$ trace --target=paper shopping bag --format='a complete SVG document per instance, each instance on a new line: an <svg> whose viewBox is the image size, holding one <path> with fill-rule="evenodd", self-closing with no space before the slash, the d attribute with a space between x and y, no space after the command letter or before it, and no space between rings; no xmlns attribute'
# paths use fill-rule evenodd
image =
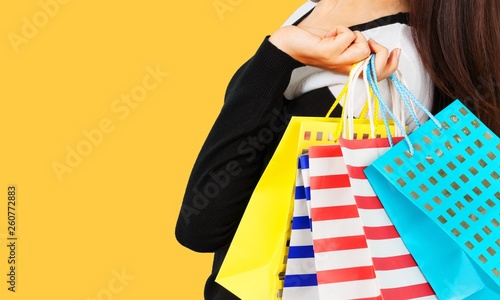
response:
<svg viewBox="0 0 500 300"><path fill-rule="evenodd" d="M340 143L346 164L353 193L359 212L376 272L378 282L380 286L382 295L384 300L412 299L427 297L426 299L436 299L435 294L403 242L400 236L385 211L382 205L363 172L367 166L391 148L387 138L380 138L361 140L350 140L341 138ZM395 144L403 138L393 138Z"/></svg>
<svg viewBox="0 0 500 300"><path fill-rule="evenodd" d="M401 141L365 169L365 174L402 238L429 282L440 299L500 299L500 293L500 192L500 139L460 102L457 100L435 116L436 122L428 121L409 135L410 144Z"/></svg>
<svg viewBox="0 0 500 300"><path fill-rule="evenodd" d="M309 164L312 226L314 252L317 274L319 295L321 300L340 299L382 299L369 249L350 185L346 167L339 144L325 146L309 147Z"/></svg>
<svg viewBox="0 0 500 300"><path fill-rule="evenodd" d="M312 240L312 231L310 219L310 211L308 203L310 199L308 190L308 176L307 172L308 166L308 155L303 155L299 157L298 170L296 180L295 196L291 235L290 240L284 281L283 300L301 300L305 299L312 300L318 300L319 298Z"/></svg>

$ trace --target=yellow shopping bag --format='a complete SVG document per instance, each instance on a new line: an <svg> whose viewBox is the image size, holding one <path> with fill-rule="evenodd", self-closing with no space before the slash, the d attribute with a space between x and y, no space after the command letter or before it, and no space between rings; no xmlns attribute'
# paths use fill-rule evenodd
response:
<svg viewBox="0 0 500 300"><path fill-rule="evenodd" d="M312 146L336 143L342 129L342 118L316 117L292 117L280 142L274 154L257 185L253 193L216 279L217 282L243 300L264 300L281 298L281 292L283 288L283 277L285 273L287 252L286 247L290 235L291 221L293 210L294 188L298 156ZM360 139L373 135L369 120L357 119L354 123L355 138ZM383 122L377 122L375 126L377 136L387 136ZM333 105L328 115L340 101L347 92L347 83L341 94Z"/></svg>

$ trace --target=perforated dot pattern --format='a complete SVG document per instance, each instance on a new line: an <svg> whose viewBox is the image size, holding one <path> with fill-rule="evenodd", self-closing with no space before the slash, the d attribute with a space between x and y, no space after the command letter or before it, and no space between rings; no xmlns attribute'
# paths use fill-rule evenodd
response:
<svg viewBox="0 0 500 300"><path fill-rule="evenodd" d="M387 158L383 157L374 163L391 178L397 188L428 215L460 245L496 282L500 284L500 162L500 139L457 100L436 116L444 127L438 130L435 124L429 121L409 136L415 148L415 153L410 158L405 152L408 146L401 142L387 153Z"/></svg>

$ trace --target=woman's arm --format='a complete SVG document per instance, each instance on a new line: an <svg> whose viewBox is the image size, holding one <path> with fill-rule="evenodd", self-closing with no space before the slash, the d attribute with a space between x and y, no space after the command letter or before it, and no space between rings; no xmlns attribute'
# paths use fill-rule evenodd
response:
<svg viewBox="0 0 500 300"><path fill-rule="evenodd" d="M181 244L196 251L211 252L230 243L252 193L265 166L265 157L270 152L268 148L275 144L275 139L280 137L286 122L280 114L283 104L283 93L289 83L291 72L302 64L277 48L266 38L254 56L235 74L228 87L224 105L199 154L188 182L176 228L176 237Z"/></svg>

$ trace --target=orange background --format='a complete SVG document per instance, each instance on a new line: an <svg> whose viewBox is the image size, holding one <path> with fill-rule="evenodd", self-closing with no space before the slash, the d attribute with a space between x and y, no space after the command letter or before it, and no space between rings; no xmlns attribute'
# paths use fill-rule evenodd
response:
<svg viewBox="0 0 500 300"><path fill-rule="evenodd" d="M0 299L202 299L204 282L210 272L212 255L195 253L178 245L174 237L174 228L188 176L198 152L221 107L226 85L237 68L253 54L264 37L279 27L304 0L274 1L255 0L163 1L31 0L0 3L0 76L1 83L0 136ZM8 292L7 201L7 187L15 184L17 192L16 213L16 293Z"/></svg>

